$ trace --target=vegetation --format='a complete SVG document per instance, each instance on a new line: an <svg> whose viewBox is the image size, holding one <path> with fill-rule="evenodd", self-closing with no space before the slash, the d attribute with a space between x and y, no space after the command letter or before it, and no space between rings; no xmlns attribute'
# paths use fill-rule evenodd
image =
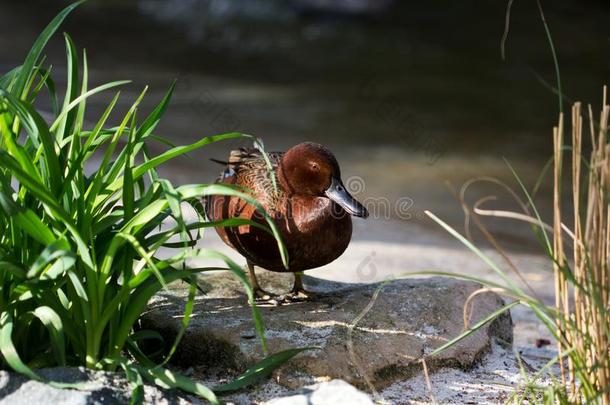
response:
<svg viewBox="0 0 610 405"><path fill-rule="evenodd" d="M564 145L564 119L562 113L553 131L554 147L554 192L553 227L543 222L530 194L513 171L527 200L523 202L515 192L511 192L523 212L481 210L480 202L471 208L464 203L462 191L460 198L468 215L475 219L475 224L499 251L509 267L520 278L524 280L519 271L476 215L488 215L525 221L534 225L534 229L553 265L552 269L555 285L555 305L546 305L525 282L521 286L469 240L431 213L428 215L484 260L505 282L497 283L458 274L434 273L462 279L469 279L485 285L469 298L465 310L466 323L471 299L482 292L491 291L499 293L511 299L510 303L478 324L468 327L463 334L439 348L436 353L456 343L512 307L519 304L529 307L554 336L558 346L558 356L533 376L529 376L526 383L512 398L520 402L525 398L531 402L558 403L593 403L610 404L610 199L610 145L607 138L610 107L607 101L607 91L604 87L604 103L599 122L595 125L591 106L589 106L589 127L592 150L588 160L583 155L583 119L580 102L572 107L571 146ZM566 218L561 200L563 173L567 167L571 172L573 218ZM559 362L560 374L551 386L543 387L538 384L540 377L548 373L551 366ZM572 151L569 163L564 161L564 151Z"/></svg>
<svg viewBox="0 0 610 405"><path fill-rule="evenodd" d="M518 304L529 307L557 340L558 355L532 376L523 371L525 382L507 402L554 403L591 403L610 404L610 142L608 138L608 126L610 111L605 86L600 117L596 121L591 105L588 106L588 128L591 144L584 146L583 135L584 122L581 103L574 103L571 112L571 145L566 145L560 70L550 30L544 15L541 3L536 1L553 59L558 87L552 89L559 97L559 121L553 132L554 154L531 194L512 167L507 163L519 186L525 201L507 185L495 179L486 178L472 181L464 185L457 196L470 222L474 223L500 255L520 284L473 243L467 228L465 237L433 214L426 212L430 217L477 255L492 268L503 282L499 283L459 274L436 272L423 273L470 280L483 284L482 288L469 297L464 308L465 332L435 350L432 356L458 342ZM482 215L509 218L530 223L546 254L551 260L555 291L555 305L548 305L540 299L510 258L479 218ZM520 212L481 209L481 205L491 198L483 198L471 207L464 200L465 190L475 181L489 181L506 189L520 208ZM511 302L474 325L469 326L469 314L473 299L479 294L490 291L506 296ZM544 223L534 203L533 197L546 171L553 167L553 225ZM562 202L562 185L566 184L564 171L570 169L572 217L567 218ZM508 4L506 29L502 41L502 50L508 33L511 0ZM551 376L552 384L546 387L539 384L540 377ZM558 364L560 371L558 377L551 372L551 367ZM571 159L566 162L563 155L571 152ZM590 148L590 156L583 152Z"/></svg>
<svg viewBox="0 0 610 405"><path fill-rule="evenodd" d="M190 294L185 306L183 331L187 326L197 288L194 275L216 267L189 268L185 261L192 257L221 259L240 280L251 299L253 314L263 347L266 352L263 324L252 297L252 291L241 268L220 253L195 247L207 227L243 225L250 222L237 219L211 223L199 213L193 221L186 221L183 210L206 195L219 194L235 195L259 207L249 196L234 188L214 184L174 185L158 176L156 169L162 164L214 142L247 136L237 133L206 137L190 145L173 147L160 155L152 156L147 145L151 142L168 142L153 133L172 96L173 86L150 114L141 119L138 115L145 89L114 127L108 125L110 115L115 112L120 96L118 91L92 128L86 128L85 116L88 99L96 94L125 85L126 81L111 82L89 89L86 52L80 58L70 37L65 35L67 59L67 84L63 100L59 100L54 81L42 55L43 47L78 2L63 10L40 35L22 64L0 78L0 365L39 380L35 368L59 365L83 365L89 368L111 370L122 368L134 386L134 400L141 399L143 378L165 387L178 387L200 395L214 403L218 402L213 391L164 368L178 345L181 332L162 362L156 364L139 349L142 340L161 337L150 331L134 331L134 327L152 295L176 279L190 282ZM231 384L215 388L216 393L237 389L249 384L298 352L293 350L272 355ZM36 110L36 100L46 93L52 106L52 118L46 119ZM275 236L286 260L285 250L272 220L260 209L266 220L265 228ZM159 258L160 248L174 250L169 258Z"/></svg>

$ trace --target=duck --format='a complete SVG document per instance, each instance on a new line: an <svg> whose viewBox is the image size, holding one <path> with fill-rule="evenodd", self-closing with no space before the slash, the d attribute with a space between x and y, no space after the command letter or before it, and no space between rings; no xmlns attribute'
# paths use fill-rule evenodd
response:
<svg viewBox="0 0 610 405"><path fill-rule="evenodd" d="M275 224L288 253L288 266L284 265L276 240L268 231L252 224L229 227L218 226L214 229L222 240L246 259L252 289L257 299L268 299L273 296L261 287L255 273L255 266L274 272L294 272L294 284L288 296L292 298L305 299L315 295L305 290L302 279L302 272L329 264L343 254L350 242L352 234L352 217L368 218L368 209L352 196L343 183L339 164L333 153L326 147L318 143L306 142L296 145L283 152L263 153L259 148L240 148L230 152L228 161L215 161L226 165L216 182L235 186L245 191L261 205ZM236 196L224 195L210 195L205 202L205 212L210 221L220 221L232 218L246 219L264 225L264 217L255 206Z"/></svg>

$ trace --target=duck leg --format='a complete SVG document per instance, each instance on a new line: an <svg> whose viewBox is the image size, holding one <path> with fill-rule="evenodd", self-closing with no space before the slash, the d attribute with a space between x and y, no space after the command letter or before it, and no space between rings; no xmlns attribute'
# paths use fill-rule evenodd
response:
<svg viewBox="0 0 610 405"><path fill-rule="evenodd" d="M304 273L300 272L294 272L295 279L294 284L292 289L290 293L290 298L300 300L309 298L314 294L305 290L302 279Z"/></svg>
<svg viewBox="0 0 610 405"><path fill-rule="evenodd" d="M255 273L254 265L248 261L247 264L249 272L251 286L253 290L256 299L263 300L267 300L271 299L271 294L263 290L260 286Z"/></svg>

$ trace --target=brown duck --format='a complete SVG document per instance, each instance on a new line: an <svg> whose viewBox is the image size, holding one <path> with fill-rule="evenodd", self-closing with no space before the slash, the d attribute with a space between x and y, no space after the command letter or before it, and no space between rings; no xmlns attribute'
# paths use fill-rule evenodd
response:
<svg viewBox="0 0 610 405"><path fill-rule="evenodd" d="M243 148L231 152L225 169L217 182L244 187L261 204L273 219L286 246L289 258L288 269L284 268L276 240L263 229L250 225L234 227L217 227L216 231L225 243L246 257L253 289L258 297L270 296L259 285L254 272L255 265L270 271L295 273L295 280L291 295L298 297L308 297L302 285L301 272L328 264L340 256L348 246L352 232L351 215L365 218L369 215L367 209L349 194L342 182L339 164L330 150L319 144L307 142L296 145L285 152L267 153L274 171L269 171L269 165L260 150ZM210 196L206 202L206 212L211 221L239 217L263 223L262 216L254 206L235 196Z"/></svg>

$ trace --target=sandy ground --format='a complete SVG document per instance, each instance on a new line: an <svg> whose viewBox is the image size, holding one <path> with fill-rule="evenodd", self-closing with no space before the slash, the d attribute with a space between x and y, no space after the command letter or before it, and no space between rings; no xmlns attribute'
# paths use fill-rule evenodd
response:
<svg viewBox="0 0 610 405"><path fill-rule="evenodd" d="M514 351L507 350L498 345L493 345L490 352L481 362L479 366L467 371L445 368L430 375L429 387L423 374L405 381L396 383L375 395L376 400L381 403L398 404L426 404L436 402L446 404L493 404L504 403L515 395L519 398L527 381L520 367L520 362L527 371L533 374L555 355L554 351L543 349L521 349L521 354L517 355ZM544 386L549 384L550 380L544 377L536 381L538 386Z"/></svg>
<svg viewBox="0 0 610 405"><path fill-rule="evenodd" d="M394 384L379 392L368 392L377 404L411 404L415 405L435 403L444 404L476 404L487 405L504 403L515 395L522 395L524 386L528 378L524 378L520 364L532 374L554 356L555 352L544 348L523 350L518 356L515 351L506 349L494 343L488 355L484 357L479 365L468 371L448 368L444 368L430 374L429 386L423 374ZM285 395L290 391L272 381L268 381L252 392L238 394L223 398L228 404L243 405L255 403L262 403L270 398ZM535 381L538 386L546 386L551 381L547 378L541 378Z"/></svg>

